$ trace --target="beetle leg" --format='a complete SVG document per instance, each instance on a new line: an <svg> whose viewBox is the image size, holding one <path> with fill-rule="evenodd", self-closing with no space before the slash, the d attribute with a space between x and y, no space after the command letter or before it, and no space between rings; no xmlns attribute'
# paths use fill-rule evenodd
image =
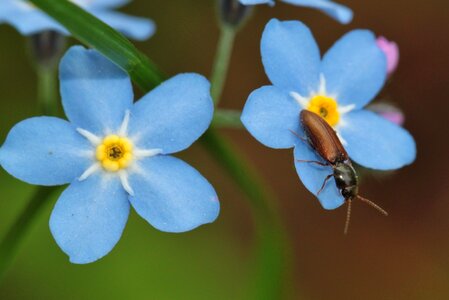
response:
<svg viewBox="0 0 449 300"><path fill-rule="evenodd" d="M320 166L329 166L329 164L327 163L323 163L318 161L306 160L296 160L297 162L306 163L312 163L316 164Z"/></svg>
<svg viewBox="0 0 449 300"><path fill-rule="evenodd" d="M297 133L294 131L289 129L291 133L297 137L302 141L308 145L309 145L309 143L307 139L303 137L302 137Z"/></svg>
<svg viewBox="0 0 449 300"><path fill-rule="evenodd" d="M333 175L334 174L329 174L325 179L323 183L321 188L320 189L317 193L317 196L322 192L325 186L328 181Z"/></svg>

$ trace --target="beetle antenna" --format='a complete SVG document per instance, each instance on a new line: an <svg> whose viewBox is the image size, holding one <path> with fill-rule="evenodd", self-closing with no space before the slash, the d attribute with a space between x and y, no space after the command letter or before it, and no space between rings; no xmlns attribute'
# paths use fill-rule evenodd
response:
<svg viewBox="0 0 449 300"><path fill-rule="evenodd" d="M366 203L377 210L382 214L385 216L388 216L388 213L383 209L379 206L373 202L369 200L358 195L357 198L358 199Z"/></svg>
<svg viewBox="0 0 449 300"><path fill-rule="evenodd" d="M352 200L350 199L348 199L347 202L348 203L347 212L346 222L345 223L344 234L347 235L348 230L350 222L351 212L351 208Z"/></svg>

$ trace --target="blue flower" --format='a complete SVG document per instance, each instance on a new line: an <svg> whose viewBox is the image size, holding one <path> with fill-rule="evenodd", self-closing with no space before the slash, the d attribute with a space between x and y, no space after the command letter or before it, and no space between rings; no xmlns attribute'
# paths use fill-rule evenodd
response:
<svg viewBox="0 0 449 300"><path fill-rule="evenodd" d="M72 0L70 1L78 5L120 32L129 37L138 40L144 40L150 37L154 33L155 29L154 23L148 19L129 16L113 10L124 5L130 0ZM44 13L32 4L25 0L0 0L0 23L7 23L15 27L22 35L30 35L47 30L53 30L65 34L69 34L67 30Z"/></svg>
<svg viewBox="0 0 449 300"><path fill-rule="evenodd" d="M297 171L300 178L310 192L317 194L326 176L332 173L331 167L322 167L312 164L297 162L297 160L308 160L323 161L312 149L291 132L305 137L299 118L300 110L307 109L320 115L334 128L352 160L365 167L382 170L396 169L412 163L416 156L416 145L411 135L404 129L372 112L363 109L378 93L384 85L387 74L386 56L376 44L376 39L372 32L365 30L354 30L343 36L321 59L319 49L310 31L303 23L296 21L281 21L274 19L267 24L262 37L261 44L262 59L266 73L273 85L262 87L251 93L244 108L241 120L250 133L259 141L269 147L279 149L295 148L294 153ZM333 177L318 197L324 209L335 209L344 203L344 199L337 189Z"/></svg>
<svg viewBox="0 0 449 300"><path fill-rule="evenodd" d="M215 190L200 173L184 162L170 155L186 149L206 131L213 117L213 105L210 94L210 83L203 77L196 74L181 74L167 80L134 104L132 86L128 75L94 50L87 50L77 46L71 48L62 60L60 67L61 95L64 109L69 121L52 117L35 117L22 121L13 127L0 151L0 163L5 170L17 178L28 183L49 186L70 184L57 201L50 219L50 229L57 243L73 263L90 263L106 255L119 240L128 218L131 204L137 213L157 229L167 232L184 232L215 220L219 212L219 203Z"/></svg>
<svg viewBox="0 0 449 300"><path fill-rule="evenodd" d="M280 1L298 6L310 7L319 10L340 22L344 24L351 22L353 15L352 10L347 7L333 2L329 0L282 0ZM248 5L267 4L274 5L274 0L239 0L241 4Z"/></svg>

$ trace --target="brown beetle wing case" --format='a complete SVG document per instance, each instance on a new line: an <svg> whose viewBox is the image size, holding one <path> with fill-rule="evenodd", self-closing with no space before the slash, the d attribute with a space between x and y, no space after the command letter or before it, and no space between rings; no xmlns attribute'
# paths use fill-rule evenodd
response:
<svg viewBox="0 0 449 300"><path fill-rule="evenodd" d="M321 117L313 112L302 110L300 116L303 127L310 141L311 145L322 158L331 163L348 160L348 156L347 153L333 128Z"/></svg>

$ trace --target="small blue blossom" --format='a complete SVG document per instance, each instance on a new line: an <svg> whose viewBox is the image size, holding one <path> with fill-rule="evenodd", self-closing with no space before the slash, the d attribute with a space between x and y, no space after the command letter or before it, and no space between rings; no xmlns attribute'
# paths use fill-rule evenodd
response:
<svg viewBox="0 0 449 300"><path fill-rule="evenodd" d="M134 104L132 86L128 75L96 51L76 46L71 48L63 58L60 65L60 78L62 103L69 121L52 117L35 117L22 121L13 127L0 151L0 163L5 170L17 178L28 183L49 186L70 184L57 201L50 219L50 229L56 241L63 251L69 255L71 262L80 264L93 262L110 252L120 238L128 218L131 205L137 213L157 229L167 232L185 232L216 219L219 212L219 203L215 190L199 172L181 160L169 155L186 149L206 131L212 119L213 109L209 82L202 76L195 74L180 74L163 83Z"/></svg>
<svg viewBox="0 0 449 300"><path fill-rule="evenodd" d="M155 29L154 23L151 20L127 15L115 11L113 10L124 5L130 0L70 0L106 23L130 38L137 40L144 40L150 37L154 33ZM0 23L6 23L12 25L23 35L30 35L49 30L53 30L68 35L68 31L61 25L48 16L28 1L24 0L0 0Z"/></svg>
<svg viewBox="0 0 449 300"><path fill-rule="evenodd" d="M313 8L319 10L340 22L344 24L351 22L353 15L352 10L347 7L333 2L329 0L280 0L293 5L306 7ZM274 5L274 0L239 0L242 4L246 5L250 5L265 4Z"/></svg>
<svg viewBox="0 0 449 300"><path fill-rule="evenodd" d="M416 147L413 137L404 129L372 112L363 109L378 93L384 85L387 75L387 67L385 53L376 45L376 39L372 32L365 30L354 30L343 36L321 59L319 49L309 29L299 21L281 21L274 19L266 25L261 42L261 50L263 65L272 85L262 87L251 93L244 108L241 119L246 128L258 141L271 148L282 149L294 148L295 163L298 175L308 190L316 195L327 175L332 174L332 169L308 163L301 163L296 160L323 161L311 148L294 134L305 137L299 118L300 110L307 109L320 115L333 127L352 160L365 167L374 169L385 170L397 169L413 162L416 156ZM332 177L321 194L317 195L324 209L334 209L344 204L344 198L339 192Z"/></svg>

